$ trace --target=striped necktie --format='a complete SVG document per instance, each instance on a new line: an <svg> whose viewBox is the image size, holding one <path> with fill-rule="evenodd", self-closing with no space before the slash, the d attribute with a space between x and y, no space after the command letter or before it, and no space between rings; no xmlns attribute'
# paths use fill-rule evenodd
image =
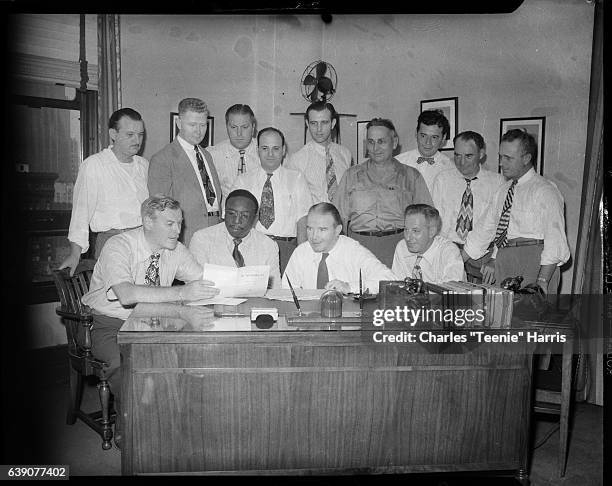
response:
<svg viewBox="0 0 612 486"><path fill-rule="evenodd" d="M510 214L513 202L513 196L515 187L517 183L517 180L513 180L512 184L508 190L496 232L494 243L497 248L500 249L506 246L507 242L507 233Z"/></svg>
<svg viewBox="0 0 612 486"><path fill-rule="evenodd" d="M159 266L160 254L156 252L150 256L150 262L146 270L145 277L145 285L152 286L160 286Z"/></svg>
<svg viewBox="0 0 612 486"><path fill-rule="evenodd" d="M326 163L326 170L327 192L329 201L332 201L338 187L337 180L332 157L330 151L330 144L328 144L325 149Z"/></svg>
<svg viewBox="0 0 612 486"><path fill-rule="evenodd" d="M259 219L260 223L267 229L271 226L275 219L274 210L274 197L272 185L270 180L273 174L269 173L263 186L261 199Z"/></svg>
<svg viewBox="0 0 612 486"><path fill-rule="evenodd" d="M473 196L471 188L471 181L476 179L476 176L472 179L465 179L466 184L466 188L463 194L460 209L458 215L456 227L456 231L461 240L465 241L467 235L473 228Z"/></svg>
<svg viewBox="0 0 612 486"><path fill-rule="evenodd" d="M420 265L421 259L422 261L423 256L419 254L416 259L412 272L412 278L422 280L422 270Z"/></svg>
<svg viewBox="0 0 612 486"><path fill-rule="evenodd" d="M213 205L216 198L212 182L209 177L206 170L202 156L199 150L197 145L194 145L198 167L201 175L202 181L205 191L206 199L209 205Z"/></svg>
<svg viewBox="0 0 612 486"><path fill-rule="evenodd" d="M326 260L330 253L322 253L320 262L318 267L317 278L317 289L324 289L326 285L329 281L328 270Z"/></svg>
<svg viewBox="0 0 612 486"><path fill-rule="evenodd" d="M240 160L240 164L238 168L238 174L242 174L246 172L245 162L244 158L245 152L244 148L239 150Z"/></svg>
<svg viewBox="0 0 612 486"><path fill-rule="evenodd" d="M239 245L242 241L242 239L238 238L234 238L234 249L232 253L233 258L238 268L239 267L244 267L245 265L244 259L238 247Z"/></svg>

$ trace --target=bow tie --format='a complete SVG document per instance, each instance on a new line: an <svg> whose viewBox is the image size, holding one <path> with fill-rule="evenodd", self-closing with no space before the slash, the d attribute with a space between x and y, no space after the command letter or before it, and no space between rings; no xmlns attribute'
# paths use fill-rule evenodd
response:
<svg viewBox="0 0 612 486"><path fill-rule="evenodd" d="M424 162L428 162L428 164L432 165L436 162L435 161L433 157L418 157L417 161L417 164L420 164Z"/></svg>

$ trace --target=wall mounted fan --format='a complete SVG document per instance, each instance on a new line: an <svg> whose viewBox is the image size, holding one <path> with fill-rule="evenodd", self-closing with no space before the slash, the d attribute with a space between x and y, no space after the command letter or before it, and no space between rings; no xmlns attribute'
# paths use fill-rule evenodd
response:
<svg viewBox="0 0 612 486"><path fill-rule="evenodd" d="M336 91L337 85L337 75L333 66L327 62L319 60L308 65L303 74L300 82L302 95L308 102L325 101L329 101Z"/></svg>

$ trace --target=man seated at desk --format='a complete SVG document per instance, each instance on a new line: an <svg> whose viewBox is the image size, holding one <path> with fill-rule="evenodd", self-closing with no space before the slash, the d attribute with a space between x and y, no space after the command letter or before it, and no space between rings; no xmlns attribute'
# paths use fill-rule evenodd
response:
<svg viewBox="0 0 612 486"><path fill-rule="evenodd" d="M405 211L405 221L404 238L397 244L393 260L392 270L401 280L407 277L420 279L424 281L436 284L449 281L462 281L466 280L463 262L459 249L451 240L439 235L442 226L442 222L438 210L431 206L424 204L408 205Z"/></svg>
<svg viewBox="0 0 612 486"><path fill-rule="evenodd" d="M284 288L289 288L288 277L294 288L317 289L335 289L345 293L359 291L359 274L361 269L363 289L369 288L372 293L377 292L379 280L396 280L396 276L367 249L354 239L341 235L342 221L337 208L331 203L322 202L312 206L308 212L306 225L307 241L298 246L290 258L283 276L282 284Z"/></svg>
<svg viewBox="0 0 612 486"><path fill-rule="evenodd" d="M120 447L119 411L121 382L120 371L120 355L117 340L117 333L127 317L151 316L181 318L190 322L195 328L213 319L213 310L198 306L181 306L184 301L195 301L212 297L219 292L210 281L202 280L202 268L182 243L178 242L182 221L182 213L178 201L164 195L156 195L148 198L141 204L141 214L143 226L111 237L104 246L94 268L89 291L82 298L83 303L93 310L93 326L91 331L92 354L108 364L105 372L111 391L114 395L117 414L115 429L115 443ZM170 287L175 278L184 281L185 285Z"/></svg>
<svg viewBox="0 0 612 486"><path fill-rule="evenodd" d="M254 228L258 215L259 206L256 197L247 190L239 189L231 192L225 200L225 222L197 231L192 238L189 249L200 265L210 263L218 265L242 267L246 265L270 265L270 288L280 287L279 250L276 242Z"/></svg>

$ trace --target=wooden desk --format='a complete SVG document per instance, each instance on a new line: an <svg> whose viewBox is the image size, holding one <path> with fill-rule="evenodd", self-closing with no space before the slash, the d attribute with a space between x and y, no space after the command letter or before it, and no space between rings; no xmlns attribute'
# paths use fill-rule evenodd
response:
<svg viewBox="0 0 612 486"><path fill-rule="evenodd" d="M488 470L511 471L526 479L529 435L532 357L529 353L502 353L479 347L465 354L440 354L423 352L422 344L374 344L363 339L360 331L296 331L281 320L273 330L225 331L133 331L147 325L128 318L118 335L122 354L124 425L122 474L349 474L471 471ZM278 306L281 313L293 305L275 301L255 302L255 306Z"/></svg>

